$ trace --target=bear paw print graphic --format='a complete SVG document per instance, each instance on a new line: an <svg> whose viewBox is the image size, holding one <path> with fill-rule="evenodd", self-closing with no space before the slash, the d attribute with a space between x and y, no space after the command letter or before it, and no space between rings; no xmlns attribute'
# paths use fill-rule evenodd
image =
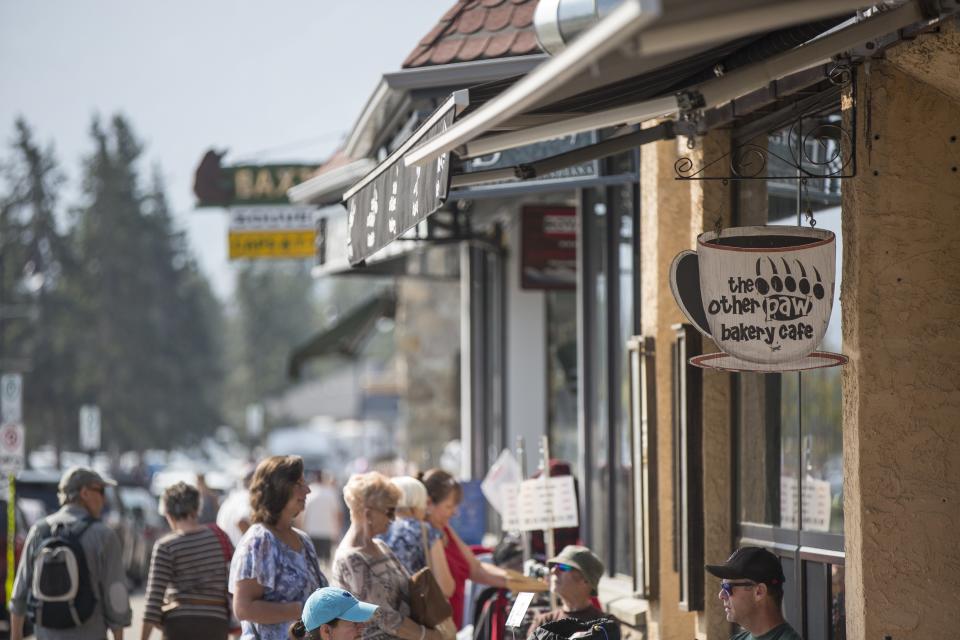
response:
<svg viewBox="0 0 960 640"><path fill-rule="evenodd" d="M783 269L778 269L777 262L770 258L757 258L755 288L764 298L764 308L768 320L794 320L808 315L813 307L814 300L822 300L826 294L821 275L816 267L812 267L814 279L808 275L807 270L799 260L793 259L797 269L793 271L785 258L779 258ZM767 264L771 270L765 274ZM799 278L795 272L799 270Z"/></svg>

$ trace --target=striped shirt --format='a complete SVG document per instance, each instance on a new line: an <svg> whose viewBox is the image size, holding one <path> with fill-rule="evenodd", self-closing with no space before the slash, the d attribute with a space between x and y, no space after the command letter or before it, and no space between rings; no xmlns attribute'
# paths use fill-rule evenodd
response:
<svg viewBox="0 0 960 640"><path fill-rule="evenodd" d="M160 539L153 548L146 597L144 620L159 625L161 621L161 607L166 602L179 602L175 609L167 613L167 617L190 615L227 619L227 562L221 542L211 529L204 527L188 532L174 532ZM214 601L223 604L189 604L190 600Z"/></svg>

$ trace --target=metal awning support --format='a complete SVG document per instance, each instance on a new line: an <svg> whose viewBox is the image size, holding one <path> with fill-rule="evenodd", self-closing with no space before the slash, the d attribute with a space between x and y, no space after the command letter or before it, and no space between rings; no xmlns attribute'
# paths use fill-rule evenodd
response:
<svg viewBox="0 0 960 640"><path fill-rule="evenodd" d="M632 48L638 58L682 50L760 32L844 14L870 4L861 0L783 0L774 3L755 0L732 0L697 3L666 0L662 3L651 0L625 0L619 6L560 53L533 71L496 98L466 117L441 135L417 147L405 156L407 166L424 164L437 156L472 142L482 135L534 106L543 106L553 91L558 91L581 74L602 64L605 56ZM668 97L642 103L642 108L622 115L618 124L641 121L677 111ZM591 119L594 115L581 117L578 131L610 126ZM526 138L501 149L535 142ZM476 142L468 154L483 155ZM554 132L551 137L563 135L550 126Z"/></svg>
<svg viewBox="0 0 960 640"><path fill-rule="evenodd" d="M459 188L488 183L509 180L528 180L544 176L559 170L594 160L622 153L652 142L675 138L674 122L667 121L653 127L607 139L601 142L533 162L505 168L456 175L451 178L451 188Z"/></svg>

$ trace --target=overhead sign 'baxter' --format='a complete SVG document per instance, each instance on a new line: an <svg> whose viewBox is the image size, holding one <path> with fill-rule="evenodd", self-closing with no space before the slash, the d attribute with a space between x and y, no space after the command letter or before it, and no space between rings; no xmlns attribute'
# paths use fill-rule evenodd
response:
<svg viewBox="0 0 960 640"><path fill-rule="evenodd" d="M344 194L344 203L347 209L349 234L347 252L348 259L353 266L359 264L404 233L413 228L443 205L448 195L450 170L449 162L450 156L448 151L422 166L406 166L405 154L419 144L439 135L452 125L456 117L468 105L468 91L462 90L453 93L419 128L409 139L376 168Z"/></svg>

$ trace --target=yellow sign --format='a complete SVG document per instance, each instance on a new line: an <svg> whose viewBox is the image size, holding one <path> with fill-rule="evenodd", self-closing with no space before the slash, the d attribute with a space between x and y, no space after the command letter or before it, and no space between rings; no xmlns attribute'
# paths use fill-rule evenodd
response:
<svg viewBox="0 0 960 640"><path fill-rule="evenodd" d="M229 232L229 259L262 258L288 259L299 258L313 258L315 250L315 230L283 230L279 231L257 231Z"/></svg>

